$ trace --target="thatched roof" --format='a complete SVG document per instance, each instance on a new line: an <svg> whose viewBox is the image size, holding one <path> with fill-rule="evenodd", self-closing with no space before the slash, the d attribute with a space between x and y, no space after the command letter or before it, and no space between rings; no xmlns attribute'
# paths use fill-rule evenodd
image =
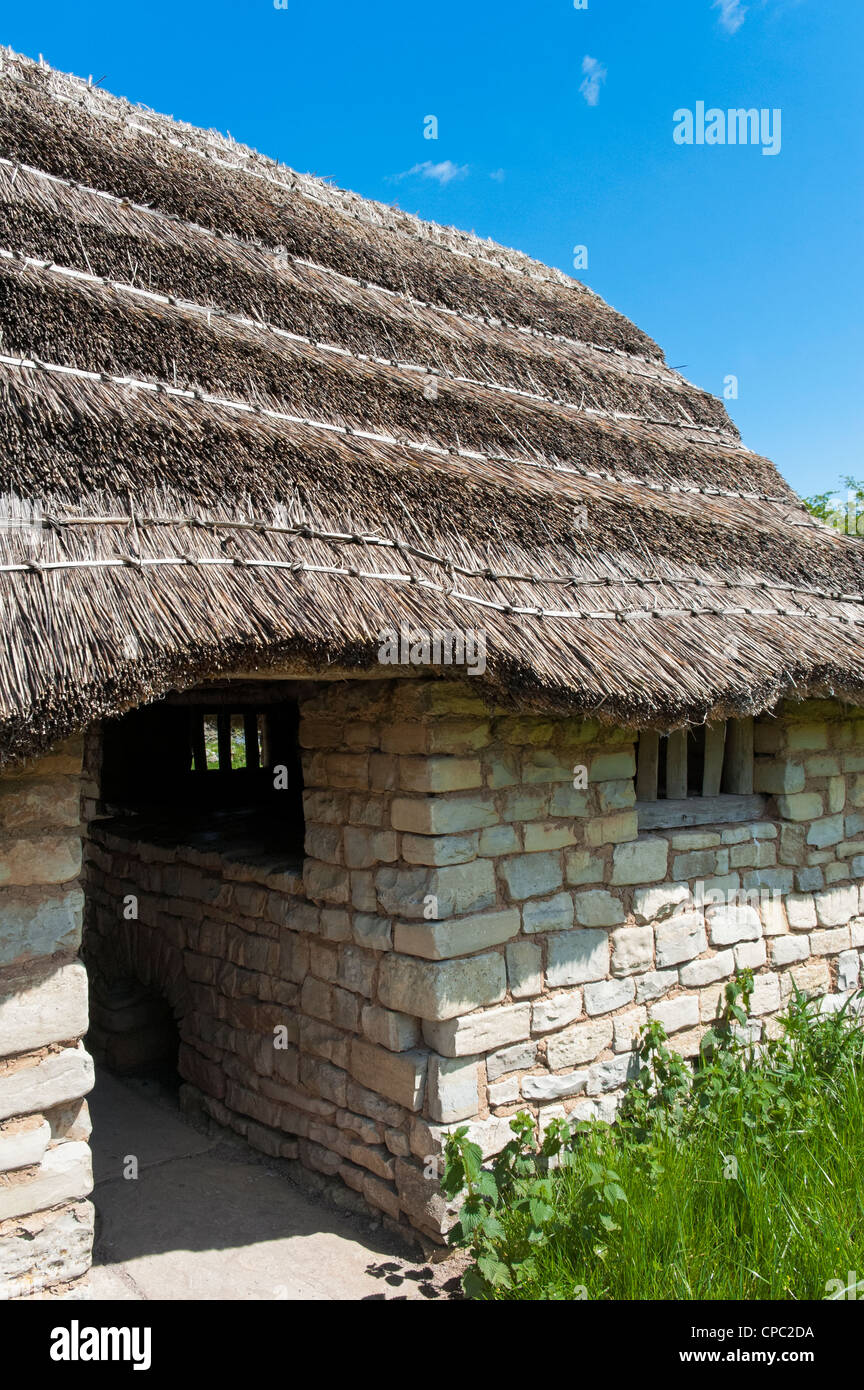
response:
<svg viewBox="0 0 864 1390"><path fill-rule="evenodd" d="M7 757L42 746L98 717L222 671L304 662L375 667L381 629L407 621L427 629L476 628L487 632L487 681L505 702L599 714L634 724L672 724L767 707L783 693L834 690L856 699L864 687L864 563L860 546L813 521L769 461L745 449L722 404L668 368L657 345L584 286L519 254L342 192L215 135L174 122L4 51L0 76L0 415L2 419L0 738Z"/></svg>

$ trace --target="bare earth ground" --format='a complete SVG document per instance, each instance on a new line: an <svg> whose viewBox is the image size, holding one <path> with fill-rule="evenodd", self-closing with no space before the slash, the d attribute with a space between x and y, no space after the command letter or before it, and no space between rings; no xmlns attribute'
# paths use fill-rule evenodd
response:
<svg viewBox="0 0 864 1390"><path fill-rule="evenodd" d="M121 1080L102 1071L91 1099L97 1219L94 1267L79 1295L96 1300L309 1300L458 1299L460 1265L453 1261L418 1263L420 1252L374 1221L343 1212L296 1186L274 1161L252 1151L242 1140L204 1132L180 1113L175 1101L157 1082ZM138 1178L123 1177L130 1157L138 1158Z"/></svg>

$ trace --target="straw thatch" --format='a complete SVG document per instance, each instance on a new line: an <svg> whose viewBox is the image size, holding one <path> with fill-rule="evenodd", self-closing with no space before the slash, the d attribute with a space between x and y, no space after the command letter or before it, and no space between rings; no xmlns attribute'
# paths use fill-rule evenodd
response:
<svg viewBox="0 0 864 1390"><path fill-rule="evenodd" d="M302 661L308 668L376 666L380 630L402 623L487 633L487 681L502 701L660 726L765 708L783 694L833 690L855 700L864 689L864 564L858 544L814 522L768 461L746 450L720 402L668 369L657 345L582 285L521 255L344 193L221 138L157 116L4 51L0 76L0 468L0 741L6 758L36 749L100 716L220 672Z"/></svg>

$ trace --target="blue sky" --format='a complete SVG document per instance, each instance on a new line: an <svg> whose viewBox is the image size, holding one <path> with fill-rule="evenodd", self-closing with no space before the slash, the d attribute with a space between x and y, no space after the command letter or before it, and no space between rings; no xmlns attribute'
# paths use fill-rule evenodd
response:
<svg viewBox="0 0 864 1390"><path fill-rule="evenodd" d="M150 0L145 4L44 0L36 6L0 4L0 41L66 71L92 76L113 92L200 125L218 128L291 165L426 217L475 231L578 275L657 340L687 378L721 396L727 376L738 378L738 397L727 402L747 445L773 458L791 484L804 494L831 488L842 473L864 476L862 416L862 130L860 114L864 8L857 0L589 0L582 10L570 0L363 0L217 2ZM776 156L749 145L678 145L672 140L674 111L710 107L781 108L781 146ZM588 247L588 268L573 271L573 247ZM438 140L424 139L424 117L438 118Z"/></svg>

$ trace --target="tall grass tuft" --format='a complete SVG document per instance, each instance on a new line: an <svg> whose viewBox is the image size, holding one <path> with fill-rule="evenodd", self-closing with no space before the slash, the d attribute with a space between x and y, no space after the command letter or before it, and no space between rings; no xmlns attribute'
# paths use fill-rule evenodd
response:
<svg viewBox="0 0 864 1390"><path fill-rule="evenodd" d="M468 1296L488 1300L703 1300L789 1300L864 1296L864 1034L860 1026L860 994L835 1013L822 1013L796 993L779 1038L754 1047L745 1037L752 976L746 972L728 984L722 1016L705 1040L695 1069L667 1048L663 1028L655 1022L641 1032L638 1075L629 1083L615 1124L553 1122L540 1139L533 1118L522 1113L511 1122L515 1137L487 1172L464 1126L448 1138L442 1187L450 1197L463 1199L451 1242L468 1248L473 1259L463 1282Z"/></svg>

